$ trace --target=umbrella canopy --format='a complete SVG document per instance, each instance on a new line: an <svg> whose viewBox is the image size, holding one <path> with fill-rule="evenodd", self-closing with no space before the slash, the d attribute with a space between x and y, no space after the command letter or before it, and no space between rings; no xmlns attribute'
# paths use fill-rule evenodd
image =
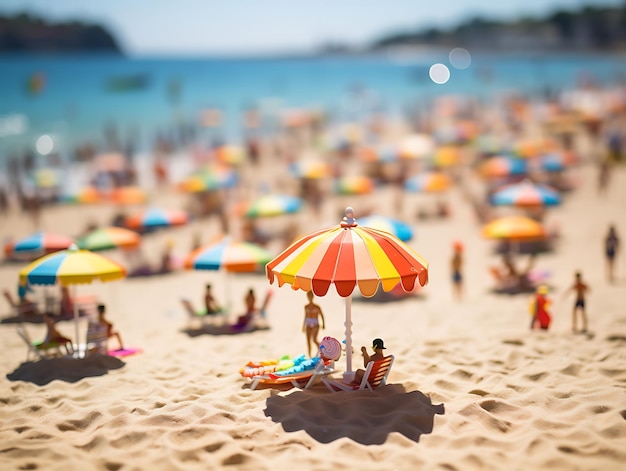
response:
<svg viewBox="0 0 626 471"><path fill-rule="evenodd" d="M497 219L483 226L482 231L483 238L517 241L544 239L547 235L545 229L540 223L530 218L522 216L510 216Z"/></svg>
<svg viewBox="0 0 626 471"><path fill-rule="evenodd" d="M33 285L53 285L58 283L63 286L92 283L95 279L104 282L122 279L126 276L126 269L120 264L98 254L85 250L80 250L73 244L69 249L47 255L34 261L19 272L20 286ZM78 319L78 305L74 302L74 314L76 334L76 343L79 344Z"/></svg>
<svg viewBox="0 0 626 471"><path fill-rule="evenodd" d="M364 162L375 163L373 162L384 163L396 162L399 158L399 152L393 147L389 145L381 145L375 148L369 147L363 147L359 149L359 156Z"/></svg>
<svg viewBox="0 0 626 471"><path fill-rule="evenodd" d="M96 229L85 236L77 240L77 244L79 248L94 251L121 248L135 247L140 244L141 236L137 233L128 229L117 227L105 227Z"/></svg>
<svg viewBox="0 0 626 471"><path fill-rule="evenodd" d="M367 194L372 192L374 188L374 182L371 178L364 176L348 176L337 179L335 182L335 192L342 195L350 195Z"/></svg>
<svg viewBox="0 0 626 471"><path fill-rule="evenodd" d="M222 269L232 272L252 272L264 265L272 259L272 255L265 249L255 244L244 242L235 242L231 237L227 237L218 242L206 245L195 250L185 259L185 267L189 269L204 270L217 270Z"/></svg>
<svg viewBox="0 0 626 471"><path fill-rule="evenodd" d="M515 175L524 175L527 171L527 164L525 160L506 156L498 156L487 159L480 167L480 171L483 176L490 178L497 178Z"/></svg>
<svg viewBox="0 0 626 471"><path fill-rule="evenodd" d="M561 197L557 191L548 186L534 183L528 180L525 180L519 183L507 185L493 194L491 200L494 205L526 207L549 206L557 205L561 203Z"/></svg>
<svg viewBox="0 0 626 471"><path fill-rule="evenodd" d="M221 163L233 166L236 166L243 163L245 156L245 152L243 148L239 146L231 145L224 145L219 147L214 150L215 156L217 161Z"/></svg>
<svg viewBox="0 0 626 471"><path fill-rule="evenodd" d="M558 152L554 152L543 154L539 157L539 165L541 169L547 172L559 172L564 170L570 166L576 163L577 159L575 153L570 151L562 151Z"/></svg>
<svg viewBox="0 0 626 471"><path fill-rule="evenodd" d="M135 186L129 186L116 188L102 194L102 201L123 205L143 204L147 201L148 197L144 190Z"/></svg>
<svg viewBox="0 0 626 471"><path fill-rule="evenodd" d="M246 206L244 215L247 217L267 217L296 213L301 209L302 201L300 198L287 195L280 195L270 194L262 196Z"/></svg>
<svg viewBox="0 0 626 471"><path fill-rule="evenodd" d="M461 160L461 152L459 147L450 145L451 146L442 146L437 148L435 152L433 160L433 164L437 167L447 167L454 166L460 164Z"/></svg>
<svg viewBox="0 0 626 471"><path fill-rule="evenodd" d="M291 174L298 178L317 179L328 178L331 174L331 168L326 162L316 159L307 159L301 160L292 163L289 168Z"/></svg>
<svg viewBox="0 0 626 471"><path fill-rule="evenodd" d="M179 183L178 187L181 191L188 192L200 192L216 190L224 188L230 188L236 185L238 178L237 173L231 168L220 165L221 166L212 166L206 167L194 173Z"/></svg>
<svg viewBox="0 0 626 471"><path fill-rule="evenodd" d="M405 187L408 191L417 192L442 192L448 190L452 184L452 181L448 175L440 172L425 172L413 176L406 180Z"/></svg>
<svg viewBox="0 0 626 471"><path fill-rule="evenodd" d="M428 263L416 252L390 233L370 228L359 226L354 219L349 217L347 210L347 215L339 226L318 231L305 236L294 243L266 265L266 274L271 284L276 280L279 286L290 284L294 290L312 291L317 297L326 295L332 283L339 295L346 298L346 349L347 371L352 371L351 358L352 354L351 339L351 295L357 286L362 294L367 297L373 296L381 286L384 291L389 292L399 284L407 292L414 289L416 282L423 286L428 282Z"/></svg>
<svg viewBox="0 0 626 471"><path fill-rule="evenodd" d="M382 231L388 232L392 234L402 241L405 242L413 238L413 231L410 225L399 220L380 215L370 215L359 220L359 225L363 227L368 227Z"/></svg>
<svg viewBox="0 0 626 471"><path fill-rule="evenodd" d="M166 227L186 224L189 220L189 216L186 212L179 210L168 210L160 208L150 208L129 216L125 218L124 223L125 226L131 229L148 229L162 227Z"/></svg>
<svg viewBox="0 0 626 471"><path fill-rule="evenodd" d="M432 155L435 149L434 139L429 134L411 134L401 140L398 150L401 158L408 159L418 159L427 157Z"/></svg>
<svg viewBox="0 0 626 471"><path fill-rule="evenodd" d="M64 203L93 204L101 202L102 198L101 191L96 188L92 186L88 186L83 188L76 193L64 194L59 197L60 201Z"/></svg>
<svg viewBox="0 0 626 471"><path fill-rule="evenodd" d="M74 241L72 238L66 236L53 233L40 231L18 240L14 242L10 242L4 246L4 250L6 258L13 258L25 260L30 260L54 252L69 248Z"/></svg>

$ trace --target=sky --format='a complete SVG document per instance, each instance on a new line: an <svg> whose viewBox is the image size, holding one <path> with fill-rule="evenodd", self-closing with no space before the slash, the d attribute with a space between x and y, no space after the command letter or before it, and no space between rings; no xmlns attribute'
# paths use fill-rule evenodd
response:
<svg viewBox="0 0 626 471"><path fill-rule="evenodd" d="M0 0L0 12L9 14L26 11L40 15L49 20L81 20L101 23L115 35L124 51L131 55L189 55L213 53L238 54L254 54L296 52L314 49L324 44L339 43L354 46L364 45L387 33L417 29L433 26L443 28L453 26L466 19L476 16L498 19L513 19L520 16L541 16L560 8L575 9L585 5L619 5L625 0L175 0Z"/></svg>

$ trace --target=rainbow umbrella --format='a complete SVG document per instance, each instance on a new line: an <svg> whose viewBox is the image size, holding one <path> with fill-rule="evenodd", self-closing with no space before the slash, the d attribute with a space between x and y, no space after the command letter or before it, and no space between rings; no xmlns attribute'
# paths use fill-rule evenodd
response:
<svg viewBox="0 0 626 471"><path fill-rule="evenodd" d="M444 173L438 172L425 172L413 176L406 180L405 185L406 190L414 192L442 192L448 190L452 184L450 177Z"/></svg>
<svg viewBox="0 0 626 471"><path fill-rule="evenodd" d="M402 241L405 242L413 238L413 231L410 225L399 220L380 215L370 215L359 220L359 225L363 227L368 227L382 231L388 232L392 234Z"/></svg>
<svg viewBox="0 0 626 471"><path fill-rule="evenodd" d="M546 154L542 154L538 159L540 168L547 172L559 172L576 163L577 159L575 153L571 151L563 151L559 152L554 152Z"/></svg>
<svg viewBox="0 0 626 471"><path fill-rule="evenodd" d="M59 283L63 286L82 284L87 284L97 280L104 282L122 279L126 276L126 269L120 264L98 254L85 250L80 250L74 244L68 249L50 254L36 260L19 271L20 286L35 285L53 285ZM76 343L79 346L78 315L78 305L74 303L74 312Z"/></svg>
<svg viewBox="0 0 626 471"><path fill-rule="evenodd" d="M530 218L522 216L507 216L495 220L483 226L482 231L483 238L517 241L530 240L539 240L546 237L546 232L543 226L538 222Z"/></svg>
<svg viewBox="0 0 626 471"><path fill-rule="evenodd" d="M339 178L335 182L335 192L342 195L350 195L367 194L372 192L374 188L374 182L371 178L364 176L348 176Z"/></svg>
<svg viewBox="0 0 626 471"><path fill-rule="evenodd" d="M200 192L217 190L223 188L230 188L236 185L238 180L238 176L236 172L229 167L221 166L212 166L206 167L194 173L179 183L178 187L181 191L188 192Z"/></svg>
<svg viewBox="0 0 626 471"><path fill-rule="evenodd" d="M124 224L127 228L134 229L151 229L155 228L182 225L186 224L189 220L189 216L185 211L177 210L168 210L160 208L150 208L129 216L124 219Z"/></svg>
<svg viewBox="0 0 626 471"><path fill-rule="evenodd" d="M71 238L66 236L53 233L40 231L32 234L22 239L12 242L7 243L4 247L5 257L24 260L32 260L47 254L66 249L75 241Z"/></svg>
<svg viewBox="0 0 626 471"><path fill-rule="evenodd" d="M144 204L147 201L148 197L144 190L135 186L129 186L116 188L102 194L102 201L122 205Z"/></svg>
<svg viewBox="0 0 626 471"><path fill-rule="evenodd" d="M301 209L302 201L300 198L287 195L280 195L271 194L262 196L246 206L244 215L251 218L258 217L268 217L296 213Z"/></svg>
<svg viewBox="0 0 626 471"><path fill-rule="evenodd" d="M549 186L534 183L529 180L524 181L506 186L493 194L491 200L493 205L526 207L549 206L557 205L561 203L561 198L558 192Z"/></svg>
<svg viewBox="0 0 626 471"><path fill-rule="evenodd" d="M236 166L243 163L245 157L245 153L243 148L239 146L229 145L224 145L215 149L214 152L217 161L223 164L231 165L232 166Z"/></svg>
<svg viewBox="0 0 626 471"><path fill-rule="evenodd" d="M77 244L79 248L95 251L119 248L124 248L135 247L139 245L142 237L137 233L131 230L119 227L105 227L96 229L83 237L77 239Z"/></svg>
<svg viewBox="0 0 626 471"><path fill-rule="evenodd" d="M480 167L480 171L482 175L488 178L498 178L515 175L524 175L527 171L527 164L525 160L506 156L498 156L487 159Z"/></svg>
<svg viewBox="0 0 626 471"><path fill-rule="evenodd" d="M312 291L317 297L326 295L332 283L340 296L346 298L346 351L347 371L352 372L351 305L351 295L357 286L362 294L367 297L373 296L381 286L387 293L399 284L407 293L414 289L416 282L423 286L428 282L428 263L412 249L390 233L371 228L359 226L355 220L346 217L340 225L309 234L298 240L266 265L266 274L271 285L276 279L279 286L290 284L294 290Z"/></svg>
<svg viewBox="0 0 626 471"><path fill-rule="evenodd" d="M102 195L101 191L94 187L90 186L81 189L78 193L68 194L64 194L59 197L59 200L64 203L92 204L96 203L100 203L102 200Z"/></svg>

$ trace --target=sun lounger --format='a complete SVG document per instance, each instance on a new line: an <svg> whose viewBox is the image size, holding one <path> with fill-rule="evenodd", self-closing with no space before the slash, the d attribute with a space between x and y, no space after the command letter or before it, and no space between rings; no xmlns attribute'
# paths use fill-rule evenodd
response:
<svg viewBox="0 0 626 471"><path fill-rule="evenodd" d="M24 341L28 347L27 356L27 362L33 356L37 359L43 359L56 357L66 355L60 350L63 345L57 342L43 343L33 342L25 328L21 324L17 328L17 333ZM69 355L69 352L65 353Z"/></svg>
<svg viewBox="0 0 626 471"><path fill-rule="evenodd" d="M362 379L360 383L354 381L350 382L346 382L329 378L322 378L322 382L326 385L331 392L360 390L367 389L371 391L380 386L385 384L394 360L394 356L390 355L380 360L369 362L366 368Z"/></svg>
<svg viewBox="0 0 626 471"><path fill-rule="evenodd" d="M295 387L304 389L308 389L320 379L335 372L334 367L326 367L322 369L313 369L287 375L282 375L270 374L251 377L251 382L250 389L253 390L260 384L271 385L278 385L291 383Z"/></svg>

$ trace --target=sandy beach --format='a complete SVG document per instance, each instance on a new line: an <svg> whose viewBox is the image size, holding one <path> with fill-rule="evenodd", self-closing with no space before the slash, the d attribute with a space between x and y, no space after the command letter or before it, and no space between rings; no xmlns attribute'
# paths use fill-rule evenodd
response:
<svg viewBox="0 0 626 471"><path fill-rule="evenodd" d="M238 371L249 361L306 353L305 336L301 331L305 293L269 284L264 274L234 274L181 270L171 274L78 286L77 294L94 294L107 304L108 313L127 345L143 352L126 358L94 357L83 360L57 359L26 363L27 348L12 323L1 323L0 394L0 469L157 470L194 469L281 470L296 466L300 469L436 470L609 470L626 469L626 313L626 271L623 253L617 257L617 282L607 283L602 243L609 225L615 223L618 234L625 235L626 168L616 166L606 195L597 194L597 167L587 162L573 170L579 186L560 206L549 210L548 221L557 221L562 233L555 251L537 256L536 267L549 272L554 321L548 332L529 331L529 295L504 296L491 293L493 281L487 268L499 260L493 253L494 242L482 238L474 214L457 188L448 195L453 214L447 219L412 223L417 235L410 243L430 264L430 282L416 296L387 304L353 300L354 362L360 367L359 347L381 336L395 360L387 385L376 390L331 394L321 383L305 391L285 386L252 390ZM244 291L253 286L260 298L270 288L274 294L267 312L270 329L235 335L213 335L193 329L179 299L185 297L200 305L204 284L211 282L219 299L232 298L234 313L242 311ZM171 238L176 256L186 256L194 231L201 231L204 240L220 232L214 219L145 236L143 250L155 260L164 243ZM77 235L94 214L91 206L46 207L40 224L45 230ZM580 269L591 289L588 299L589 333L573 334L571 328L572 296L562 297ZM344 300L333 292L316 300L326 315L326 329L319 334L344 339ZM460 237L465 245L465 297L459 301L453 300L449 269L452 243ZM15 210L3 217L1 237L23 236L34 230L33 222ZM0 263L0 286L14 291L22 263ZM391 195L384 190L376 197L352 202L358 215L359 204L382 211L389 207ZM173 191L153 194L153 203L180 208L184 197ZM33 340L44 337L43 324L24 324ZM96 216L100 225L111 219L114 208L103 207ZM71 321L58 322L58 329L71 336L75 327ZM328 206L321 218L334 224L335 208ZM121 257L112 250L106 256ZM305 212L300 220L311 221Z"/></svg>

